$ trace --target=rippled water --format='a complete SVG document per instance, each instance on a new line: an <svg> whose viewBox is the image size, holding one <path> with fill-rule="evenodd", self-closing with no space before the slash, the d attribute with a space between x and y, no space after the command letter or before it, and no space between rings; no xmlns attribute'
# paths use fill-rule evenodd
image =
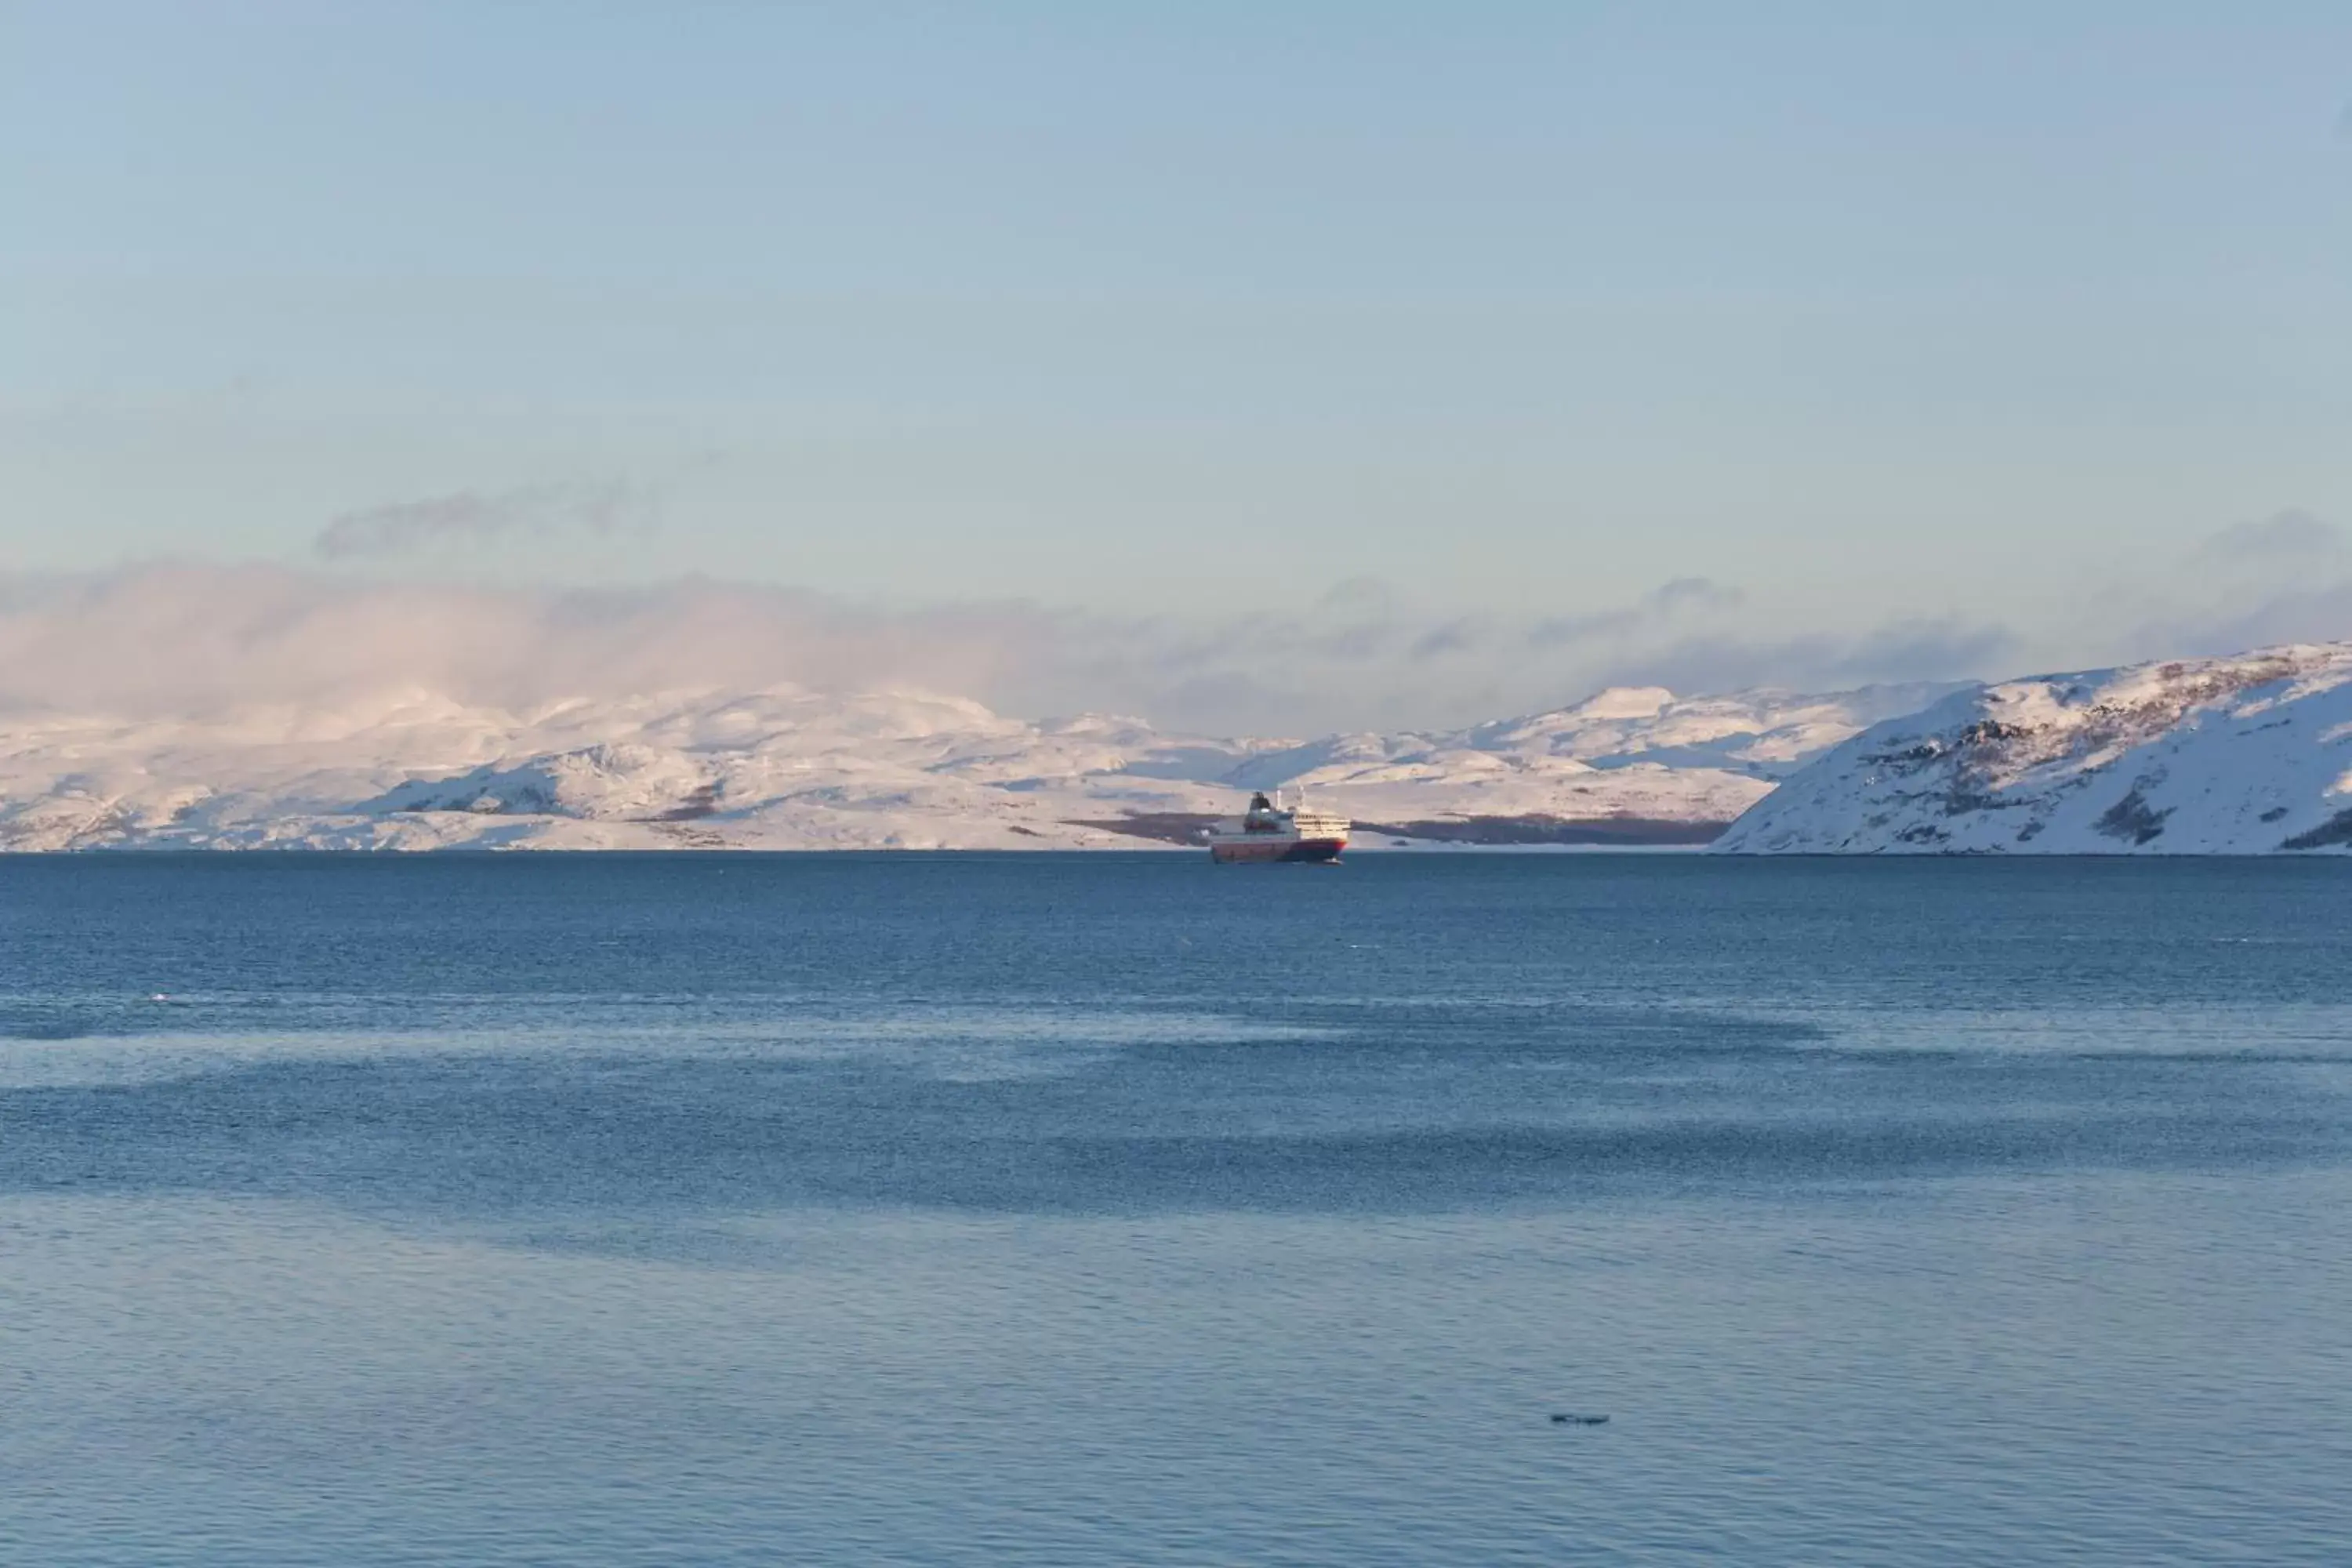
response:
<svg viewBox="0 0 2352 1568"><path fill-rule="evenodd" d="M1344 868L1213 868L1191 857L0 858L0 1562L37 1563L1458 1562L2344 1563L2352 1549L2352 865L2226 862L1724 862L1673 857L1366 858Z"/></svg>

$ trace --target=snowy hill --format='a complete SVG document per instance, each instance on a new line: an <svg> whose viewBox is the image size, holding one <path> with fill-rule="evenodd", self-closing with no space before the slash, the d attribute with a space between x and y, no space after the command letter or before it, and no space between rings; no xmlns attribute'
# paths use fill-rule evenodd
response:
<svg viewBox="0 0 2352 1568"><path fill-rule="evenodd" d="M2352 643L2283 647L2230 658L2190 659L2032 679L1956 694L1921 712L1880 723L1822 755L1738 821L1715 847L1728 853L1897 852L2243 854L2352 849Z"/></svg>
<svg viewBox="0 0 2352 1568"><path fill-rule="evenodd" d="M1888 714L1915 709L1951 689L1947 686L1877 687L1824 697L1755 691L1722 697L1681 699L1661 689L1611 689L1568 709L1481 725L1457 733L1349 734L1256 754L1231 772L1232 782L1251 786L1305 785L1318 799L1366 823L1393 826L1416 836L1509 842L1552 837L1531 828L1547 822L1687 824L1690 834L1653 836L1668 841L1706 842L1803 760Z"/></svg>
<svg viewBox="0 0 2352 1568"><path fill-rule="evenodd" d="M1164 735L1139 721L1097 715L1038 723L1006 718L964 700L892 690L841 698L789 689L751 693L687 693L507 712L416 690L386 691L330 708L256 708L187 719L132 720L51 712L0 713L0 847L26 850L102 847L597 848L1132 847L1185 838L1196 822L1239 810L1252 788L1309 785L1318 803L1399 837L1506 842L1581 838L1704 841L1805 757L1942 689L1903 688L1812 698L1764 692L1686 700L1658 689L1612 690L1571 708L1453 732L1339 735L1309 742Z"/></svg>
<svg viewBox="0 0 2352 1568"><path fill-rule="evenodd" d="M1252 788L1307 786L1318 804L1356 818L1361 847L1409 842L1706 842L1730 852L2250 852L2352 848L2352 643L2039 678L1987 688L1885 687L1819 697L1759 691L1687 699L1654 688L1614 688L1570 707L1448 731L1350 733L1304 741L1166 734L1138 720L1096 715L1033 723L928 692L689 692L506 711L412 689L312 707L260 707L169 720L24 710L0 712L0 847L661 848L1122 847L1187 841L1201 821L1238 811Z"/></svg>

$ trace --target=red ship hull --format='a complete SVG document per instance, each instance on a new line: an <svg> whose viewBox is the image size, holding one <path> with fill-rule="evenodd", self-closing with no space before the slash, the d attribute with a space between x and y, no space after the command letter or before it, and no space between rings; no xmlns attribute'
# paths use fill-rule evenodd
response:
<svg viewBox="0 0 2352 1568"><path fill-rule="evenodd" d="M1245 840L1215 842L1210 847L1213 861L1223 863L1327 862L1334 859L1346 848L1346 838L1291 838L1286 837L1254 843Z"/></svg>

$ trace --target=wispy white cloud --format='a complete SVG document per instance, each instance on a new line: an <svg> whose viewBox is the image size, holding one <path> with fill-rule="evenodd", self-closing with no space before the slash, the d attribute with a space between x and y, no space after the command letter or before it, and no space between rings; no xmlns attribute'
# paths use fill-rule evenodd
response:
<svg viewBox="0 0 2352 1568"><path fill-rule="evenodd" d="M1951 617L1897 617L1855 634L1820 633L1780 637L1700 635L1622 658L1611 668L1611 684L1662 685L1684 692L1707 692L1758 686L1823 690L1874 684L1905 684L1993 678L2017 673L2017 662L2025 651L2024 640L2009 627Z"/></svg>
<svg viewBox="0 0 2352 1568"><path fill-rule="evenodd" d="M1570 637L1554 623L1416 611L1381 584L1352 584L1297 612L1195 618L1107 616L1009 601L889 607L800 589L688 579L628 589L507 588L362 578L266 566L169 563L80 576L0 579L0 704L137 714L185 713L276 701L325 707L389 689L415 689L509 708L661 690L916 688L978 698L1005 711L1034 716L1089 710L1137 712L1170 727L1286 735L1347 728L1447 725L1572 700L1606 683L1652 679L1689 690L1995 674L2011 641L2004 631L1939 622L1896 622L1873 633L1776 641L1743 634L1727 619L1743 603L1735 590L1691 578L1663 585L1620 610L1586 616Z"/></svg>
<svg viewBox="0 0 2352 1568"><path fill-rule="evenodd" d="M2187 553L2169 578L2138 601L2137 620L2121 642L2126 658L2230 653L2264 645L2352 638L2352 536L2341 526L2300 507L2290 507L2220 529Z"/></svg>
<svg viewBox="0 0 2352 1568"><path fill-rule="evenodd" d="M0 585L0 702L137 712L173 711L264 701L327 701L351 691L416 686L468 700L525 705L572 697L703 687L932 685L947 690L991 681L1053 633L1053 618L1019 607L964 606L904 615L865 608L809 592L686 580L635 589L518 589L344 578L269 566L168 563L75 576L10 580Z"/></svg>
<svg viewBox="0 0 2352 1568"><path fill-rule="evenodd" d="M2145 656L2222 654L2276 644L2340 640L2352 637L2352 577L2322 578L2311 584L2155 619L2139 628L2132 638L2135 652Z"/></svg>
<svg viewBox="0 0 2352 1568"><path fill-rule="evenodd" d="M412 555L441 546L478 544L506 536L545 538L569 532L606 535L627 524L651 521L656 505L653 493L621 479L594 482L534 486L491 493L468 490L350 510L332 519L313 540L313 552L328 561L372 560Z"/></svg>
<svg viewBox="0 0 2352 1568"><path fill-rule="evenodd" d="M627 588L494 587L352 572L180 562L52 577L0 576L0 706L166 715L268 702L325 706L396 688L512 708L662 690L915 688L976 698L1007 712L1034 717L1091 710L1138 713L1167 727L1290 736L1349 728L1444 728L1571 702L1607 684L1656 684L1692 693L1767 685L1799 689L1986 678L2352 635L2352 540L2331 521L2291 506L2231 524L2170 553L2120 563L2073 596L2052 585L2040 609L2021 599L2015 621L1923 612L1896 603L1818 627L1728 582L1690 574L1618 602L1545 616L1427 605L1391 581L1349 577L1289 610L1192 616L1114 616L1008 600L908 605L858 601L812 590L688 578ZM625 526L653 502L648 491L615 482L436 499L348 514L320 536L320 553L358 566L512 534Z"/></svg>
<svg viewBox="0 0 2352 1568"><path fill-rule="evenodd" d="M2263 565L2337 555L2344 551L2347 541L2343 528L2302 508L2291 507L2223 528L2207 539L2196 552L2199 563Z"/></svg>
<svg viewBox="0 0 2352 1568"><path fill-rule="evenodd" d="M1717 616L1738 609L1746 600L1740 590L1703 576L1682 576L1664 583L1632 605L1591 612L1542 618L1528 629L1527 641L1537 648L1558 647L1622 638L1638 632Z"/></svg>

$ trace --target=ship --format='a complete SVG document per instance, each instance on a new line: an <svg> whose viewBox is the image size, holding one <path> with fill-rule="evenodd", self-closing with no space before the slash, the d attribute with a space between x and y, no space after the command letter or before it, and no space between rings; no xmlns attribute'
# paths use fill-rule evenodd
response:
<svg viewBox="0 0 2352 1568"><path fill-rule="evenodd" d="M1307 810L1302 799L1286 808L1278 790L1271 799L1264 792L1254 795L1244 816L1220 821L1206 830L1205 837L1213 860L1218 863L1297 861L1326 862L1335 860L1345 848L1352 823L1346 817Z"/></svg>

